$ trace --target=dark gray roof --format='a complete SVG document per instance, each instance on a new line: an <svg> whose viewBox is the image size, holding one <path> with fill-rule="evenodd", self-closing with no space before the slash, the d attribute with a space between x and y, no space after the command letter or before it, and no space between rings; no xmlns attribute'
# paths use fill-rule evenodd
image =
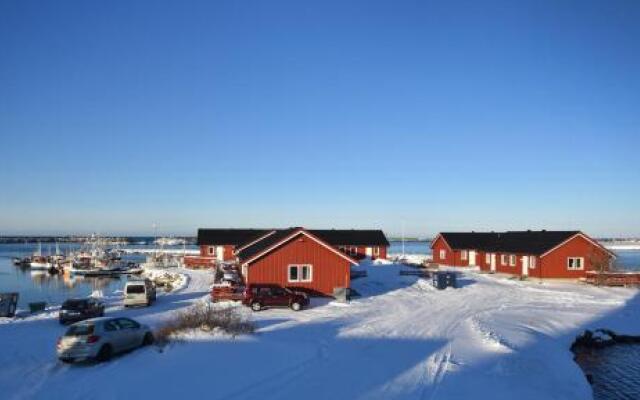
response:
<svg viewBox="0 0 640 400"><path fill-rule="evenodd" d="M273 230L263 229L198 229L197 245L237 245L235 246L246 244L266 234Z"/></svg>
<svg viewBox="0 0 640 400"><path fill-rule="evenodd" d="M380 230L341 230L331 229L329 230L308 230L306 231L333 246L346 245L390 246L385 234ZM275 229L198 229L197 245L233 245L240 246L249 243L274 230ZM277 229L277 231L289 231L293 228L288 229Z"/></svg>
<svg viewBox="0 0 640 400"><path fill-rule="evenodd" d="M273 231L274 233L262 239L248 247L240 251L237 255L241 262L243 262L249 259L255 255L263 251L282 240L296 231L302 229L298 228L289 228L291 229L279 230Z"/></svg>
<svg viewBox="0 0 640 400"><path fill-rule="evenodd" d="M580 231L543 231L518 231L496 232L444 232L440 233L452 249L457 250L474 250L530 254L539 255L544 253L575 235L581 233Z"/></svg>
<svg viewBox="0 0 640 400"><path fill-rule="evenodd" d="M345 245L361 245L384 246L388 246L390 245L385 235L382 230L340 230L333 229L329 230L307 230L311 234L334 246Z"/></svg>

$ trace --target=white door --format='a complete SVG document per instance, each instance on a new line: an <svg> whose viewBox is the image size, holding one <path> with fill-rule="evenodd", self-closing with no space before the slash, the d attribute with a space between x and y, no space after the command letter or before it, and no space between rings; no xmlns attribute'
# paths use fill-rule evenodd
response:
<svg viewBox="0 0 640 400"><path fill-rule="evenodd" d="M528 276L529 262L529 257L527 256L523 256L522 259L522 276Z"/></svg>
<svg viewBox="0 0 640 400"><path fill-rule="evenodd" d="M217 246L216 249L216 259L219 261L224 261L224 247L222 246Z"/></svg>
<svg viewBox="0 0 640 400"><path fill-rule="evenodd" d="M370 258L371 258L373 254L372 249L371 247L366 247L365 250L365 255Z"/></svg>
<svg viewBox="0 0 640 400"><path fill-rule="evenodd" d="M495 272L496 270L496 254L491 253L491 259L490 270L491 272Z"/></svg>
<svg viewBox="0 0 640 400"><path fill-rule="evenodd" d="M473 251L469 251L469 264L470 266L474 266L477 265L476 262L476 252L472 250Z"/></svg>

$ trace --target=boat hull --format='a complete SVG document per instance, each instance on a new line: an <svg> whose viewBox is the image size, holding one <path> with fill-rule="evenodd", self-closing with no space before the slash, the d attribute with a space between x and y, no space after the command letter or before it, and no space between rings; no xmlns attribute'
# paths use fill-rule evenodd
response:
<svg viewBox="0 0 640 400"><path fill-rule="evenodd" d="M31 262L30 264L30 268L34 270L48 270L50 267L51 269L52 264L47 262Z"/></svg>

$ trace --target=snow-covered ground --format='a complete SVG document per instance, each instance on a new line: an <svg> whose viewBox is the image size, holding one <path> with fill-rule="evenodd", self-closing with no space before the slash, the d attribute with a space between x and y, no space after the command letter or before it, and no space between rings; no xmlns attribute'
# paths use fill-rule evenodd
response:
<svg viewBox="0 0 640 400"><path fill-rule="evenodd" d="M199 335L163 349L146 348L117 358L105 364L69 366L55 361L55 340L65 330L57 324L53 313L0 324L1 351L0 392L7 399L44 398L85 399L139 398L278 399L298 398L313 399L484 399L589 399L592 392L581 371L573 361L569 347L576 335L586 328L606 327L623 333L640 333L640 302L637 289L601 288L572 283L521 281L469 271L460 278L461 288L437 291L425 279L399 275L399 270L408 267L392 264L368 265L359 267L368 271L368 276L353 281L353 286L363 296L346 304L315 298L310 309L296 313L286 309L268 310L253 314L246 308L240 308L254 319L258 327L256 336L232 339L218 336ZM107 314L130 316L156 327L174 312L206 297L212 276L205 271L184 271L189 277L187 286L179 291L163 296L150 308L126 310L114 303Z"/></svg>

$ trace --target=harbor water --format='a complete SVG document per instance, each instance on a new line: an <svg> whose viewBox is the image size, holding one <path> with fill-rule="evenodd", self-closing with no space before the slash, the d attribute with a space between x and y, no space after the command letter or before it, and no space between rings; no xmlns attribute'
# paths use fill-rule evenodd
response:
<svg viewBox="0 0 640 400"><path fill-rule="evenodd" d="M0 292L19 292L18 308L24 310L28 308L28 303L44 301L48 305L59 305L69 298L90 296L95 291L100 291L105 297L122 291L126 278L117 276L111 277L87 277L65 273L52 275L45 271L33 271L26 267L13 266L12 257L24 257L32 255L39 245L28 242L27 244L0 244ZM59 245L60 251L65 254L69 252L80 248L79 244L64 243ZM122 257L125 261L144 262L145 258L143 255L126 255ZM52 254L56 250L47 244L42 244L42 255ZM156 246L137 245L136 248L151 248Z"/></svg>

